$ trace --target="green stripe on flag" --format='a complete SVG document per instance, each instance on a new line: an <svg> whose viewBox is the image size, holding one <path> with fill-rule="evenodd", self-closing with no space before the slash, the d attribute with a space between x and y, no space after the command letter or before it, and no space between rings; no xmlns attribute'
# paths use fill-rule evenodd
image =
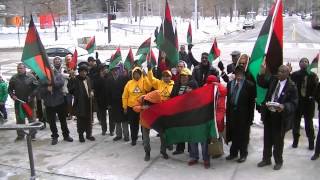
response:
<svg viewBox="0 0 320 180"><path fill-rule="evenodd" d="M35 58L34 57L30 57L32 58L24 59L24 61L23 61L26 66L34 71L37 75L41 81L45 81L46 82L48 80L47 77L39 67L38 63L37 63Z"/></svg>

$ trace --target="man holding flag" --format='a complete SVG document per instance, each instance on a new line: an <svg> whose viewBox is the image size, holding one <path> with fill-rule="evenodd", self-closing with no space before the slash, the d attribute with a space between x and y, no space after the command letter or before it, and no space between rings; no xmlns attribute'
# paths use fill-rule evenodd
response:
<svg viewBox="0 0 320 180"><path fill-rule="evenodd" d="M17 124L25 124L25 120L26 116L27 116L29 123L35 121L34 116L35 98L36 92L39 85L39 84L35 77L30 73L26 73L26 68L24 64L20 62L17 66L17 74L13 75L10 80L9 83L8 92L11 98L15 101L14 105L15 109L16 121ZM16 141L23 140L25 135L23 131L24 130L17 130L17 135ZM22 104L26 103L31 109L32 112L27 112L25 108L24 110ZM36 131L32 134L32 139L36 139L35 138Z"/></svg>

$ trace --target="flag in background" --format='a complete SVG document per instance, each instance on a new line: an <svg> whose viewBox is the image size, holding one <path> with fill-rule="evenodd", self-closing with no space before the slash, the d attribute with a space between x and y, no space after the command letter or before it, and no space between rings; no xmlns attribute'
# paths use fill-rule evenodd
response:
<svg viewBox="0 0 320 180"><path fill-rule="evenodd" d="M189 24L187 35L187 42L188 44L192 44L192 27L190 21Z"/></svg>
<svg viewBox="0 0 320 180"><path fill-rule="evenodd" d="M147 57L147 61L148 65L150 65L151 68L154 68L157 64L157 60L151 48L149 55L148 53Z"/></svg>
<svg viewBox="0 0 320 180"><path fill-rule="evenodd" d="M124 67L129 73L130 69L131 71L134 63L134 57L132 51L132 49L130 48L127 56L124 62Z"/></svg>
<svg viewBox="0 0 320 180"><path fill-rule="evenodd" d="M110 60L109 69L110 70L112 69L122 61L122 59L120 47L119 46L116 50L115 54L113 54Z"/></svg>
<svg viewBox="0 0 320 180"><path fill-rule="evenodd" d="M21 61L24 64L34 72L35 72L39 79L42 83L53 84L53 75L51 67L48 60L47 54L44 48L34 23L32 16L31 17L31 21L30 19L29 27L26 38L25 45L24 47Z"/></svg>
<svg viewBox="0 0 320 180"><path fill-rule="evenodd" d="M141 55L138 61L138 64L141 65L146 61L146 58L149 53L150 53L151 41L151 37L150 37L141 44L138 49L136 55Z"/></svg>
<svg viewBox="0 0 320 180"><path fill-rule="evenodd" d="M156 130L158 132L163 132L165 137L166 144L173 144L181 142L188 142L192 143L199 142L206 142L210 138L218 137L218 132L213 111L214 107L214 89L213 85L210 85L194 90L189 93L179 96L173 98L166 101L162 103L153 105L148 109L141 112L141 122L142 126Z"/></svg>
<svg viewBox="0 0 320 180"><path fill-rule="evenodd" d="M318 53L316 57L313 59L312 63L308 66L307 71L309 73L310 73L312 69L317 68L318 68L318 64L320 56L320 53Z"/></svg>
<svg viewBox="0 0 320 180"><path fill-rule="evenodd" d="M71 62L69 64L69 69L76 70L77 66L78 53L76 48L73 54Z"/></svg>
<svg viewBox="0 0 320 180"><path fill-rule="evenodd" d="M221 53L220 49L218 47L216 38L215 38L212 46L209 53L208 59L211 64L215 59L219 57Z"/></svg>
<svg viewBox="0 0 320 180"><path fill-rule="evenodd" d="M95 36L93 36L90 40L88 44L87 44L85 49L87 50L89 54L93 53L96 47Z"/></svg>
<svg viewBox="0 0 320 180"><path fill-rule="evenodd" d="M177 33L175 33L173 27L171 14L168 2L166 0L165 17L163 24L160 28L157 40L157 46L159 50L165 52L166 54L166 58L169 62L170 67L174 67L178 64L179 58L179 54L177 45L178 41L177 37Z"/></svg>
<svg viewBox="0 0 320 180"><path fill-rule="evenodd" d="M283 64L283 22L282 11L283 9L282 0L277 0L273 5L270 11L268 16L263 25L259 35L256 41L251 55L251 59L248 66L249 72L251 73L255 80L257 80L257 76L260 71L261 64L263 63L264 59L266 59L267 71L272 74L276 74L279 66ZM257 85L257 104L261 104L264 101L267 90L262 88Z"/></svg>

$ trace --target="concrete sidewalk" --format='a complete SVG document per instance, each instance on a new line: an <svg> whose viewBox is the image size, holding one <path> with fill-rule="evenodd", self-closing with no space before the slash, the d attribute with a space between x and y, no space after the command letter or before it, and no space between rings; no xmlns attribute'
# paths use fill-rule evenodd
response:
<svg viewBox="0 0 320 180"><path fill-rule="evenodd" d="M291 132L287 134L285 142L284 157L284 167L279 171L274 171L272 165L264 168L257 168L256 164L261 160L263 144L263 130L261 126L257 125L253 125L251 132L251 136L248 160L244 163L240 164L235 161L226 161L224 157L228 154L229 148L226 144L224 148L225 155L220 158L211 160L211 166L208 170L203 167L202 161L198 164L191 167L187 165L188 159L187 153L181 155L173 156L171 151L167 151L170 157L167 161L159 155L159 145L160 141L155 132L152 133L151 141L151 159L148 163L143 160L144 156L144 152L140 136L136 146L131 146L130 142L125 142L121 140L117 142L113 142L111 135L102 136L100 125L96 122L94 126L93 134L97 140L93 142L87 141L84 143L79 143L76 131L76 122L71 120L68 123L71 134L75 141L71 143L63 141L60 136L58 145L51 146L50 131L48 127L44 130L38 132L37 139L33 144L36 172L38 179L52 180L93 179L130 180L134 179L145 180L156 179L165 180L182 179L186 180L190 179L205 180L209 179L222 180L254 180L259 179L282 180L286 179L295 180L319 180L320 160L314 162L309 159L314 152L307 149L307 139L303 135L298 149L292 149L291 146L292 141ZM0 131L0 179L7 179L14 180L29 179L30 175L29 164L26 141L14 142L16 135L16 131Z"/></svg>

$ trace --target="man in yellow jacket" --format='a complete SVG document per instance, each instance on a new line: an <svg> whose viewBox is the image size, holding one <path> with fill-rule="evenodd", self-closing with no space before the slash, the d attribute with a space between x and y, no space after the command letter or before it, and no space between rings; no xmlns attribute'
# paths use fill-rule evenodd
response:
<svg viewBox="0 0 320 180"><path fill-rule="evenodd" d="M164 101L169 99L170 97L171 92L175 81L171 80L172 76L171 72L168 70L163 71L162 74L162 80L160 80L154 77L151 69L149 69L148 72L148 79L154 89L159 91L161 96L161 100Z"/></svg>
<svg viewBox="0 0 320 180"><path fill-rule="evenodd" d="M136 145L137 138L139 129L139 113L135 112L133 108L138 102L139 97L146 94L150 91L152 87L150 83L147 78L146 79L143 75L142 69L139 67L135 67L132 71L132 80L128 81L128 82L125 87L122 96L123 109L125 114L127 114L127 117L130 124L131 138L131 144L132 146Z"/></svg>

